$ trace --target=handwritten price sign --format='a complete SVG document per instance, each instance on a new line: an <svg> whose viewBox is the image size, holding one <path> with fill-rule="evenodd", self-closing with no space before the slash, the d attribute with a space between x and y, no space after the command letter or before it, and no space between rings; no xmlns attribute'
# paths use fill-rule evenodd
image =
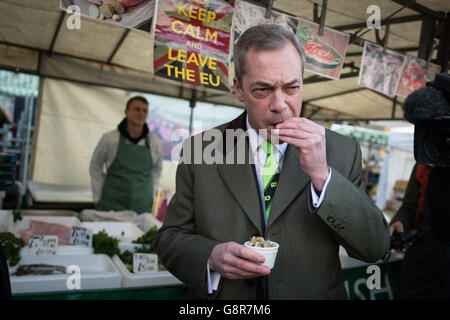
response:
<svg viewBox="0 0 450 320"><path fill-rule="evenodd" d="M158 270L158 257L156 254L152 254L134 253L133 258L133 271L134 273L143 272L157 272Z"/></svg>
<svg viewBox="0 0 450 320"><path fill-rule="evenodd" d="M54 235L50 235L48 236L32 236L29 241L30 254L33 255L55 255L58 247L58 236Z"/></svg>
<svg viewBox="0 0 450 320"><path fill-rule="evenodd" d="M78 227L74 226L73 228L72 226L71 237L70 242L75 245L85 246L88 247L92 247L92 236L93 232L92 229L90 229L82 227Z"/></svg>

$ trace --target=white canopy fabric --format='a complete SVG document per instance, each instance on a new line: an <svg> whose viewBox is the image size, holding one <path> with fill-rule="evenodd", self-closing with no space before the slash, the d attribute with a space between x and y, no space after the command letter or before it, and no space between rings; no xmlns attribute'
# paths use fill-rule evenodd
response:
<svg viewBox="0 0 450 320"><path fill-rule="evenodd" d="M104 133L115 128L124 116L124 106L130 94L123 90L98 86L92 86L51 79L46 79L41 90L42 100L38 107L40 116L36 125L31 180L41 183L76 186L90 186L89 165L93 150Z"/></svg>

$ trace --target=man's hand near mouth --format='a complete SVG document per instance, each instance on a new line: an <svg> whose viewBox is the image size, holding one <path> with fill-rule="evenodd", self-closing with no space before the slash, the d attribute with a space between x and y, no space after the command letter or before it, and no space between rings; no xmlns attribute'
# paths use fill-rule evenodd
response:
<svg viewBox="0 0 450 320"><path fill-rule="evenodd" d="M278 135L280 142L286 142L296 147L298 159L304 172L310 177L316 191L322 191L324 185L327 179L329 172L329 168L327 163L326 154L325 128L308 119L304 118L292 117L276 125L276 129L272 131L272 135Z"/></svg>

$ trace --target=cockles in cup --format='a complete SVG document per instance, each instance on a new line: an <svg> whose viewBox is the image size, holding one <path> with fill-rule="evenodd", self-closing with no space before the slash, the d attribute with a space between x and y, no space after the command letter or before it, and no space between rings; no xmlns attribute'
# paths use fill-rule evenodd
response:
<svg viewBox="0 0 450 320"><path fill-rule="evenodd" d="M274 247L277 245L269 240L266 240L262 237L260 237L252 236L248 245L254 247L261 247L265 248Z"/></svg>

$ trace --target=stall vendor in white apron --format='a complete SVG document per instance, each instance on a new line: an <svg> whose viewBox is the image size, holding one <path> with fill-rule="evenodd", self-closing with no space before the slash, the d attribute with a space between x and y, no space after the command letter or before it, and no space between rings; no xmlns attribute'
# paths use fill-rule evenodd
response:
<svg viewBox="0 0 450 320"><path fill-rule="evenodd" d="M137 96L130 99L127 103L125 111L126 118L119 124L118 128L103 135L94 152L90 164L90 173L94 200L97 210L104 211L114 210L112 211L132 210L139 214L145 212L151 212L154 195L158 189L162 168L162 142L157 136L149 131L146 122L148 111L148 103L145 98Z"/></svg>

